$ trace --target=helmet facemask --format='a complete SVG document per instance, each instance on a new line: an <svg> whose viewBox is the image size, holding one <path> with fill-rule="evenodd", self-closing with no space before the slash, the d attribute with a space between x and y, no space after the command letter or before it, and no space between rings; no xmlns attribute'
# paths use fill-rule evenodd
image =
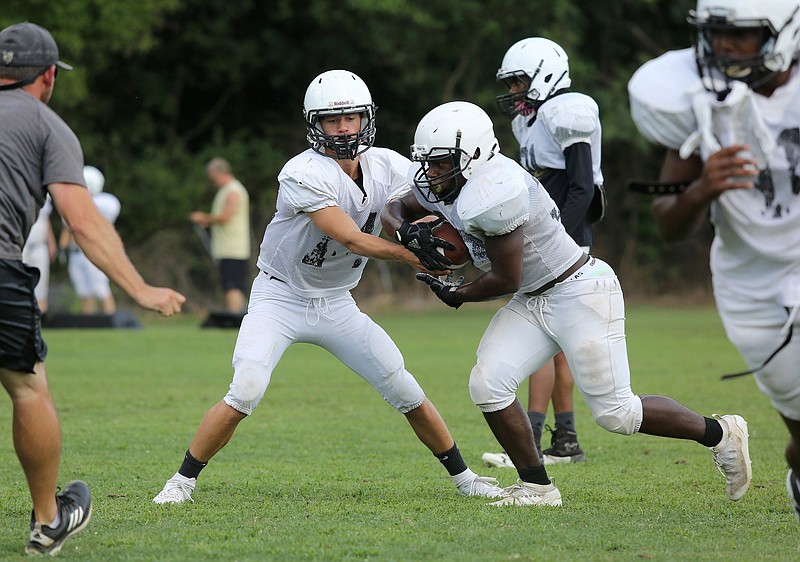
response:
<svg viewBox="0 0 800 562"><path fill-rule="evenodd" d="M375 120L375 108L374 103L366 106L358 106L332 111L310 111L307 116L307 139L312 149L321 154L339 160L353 160L359 155L374 145L376 131ZM361 127L358 133L342 135L332 135L324 133L321 120L332 115L342 115L359 113L361 117Z"/></svg>
<svg viewBox="0 0 800 562"><path fill-rule="evenodd" d="M525 85L525 90L498 96L496 98L496 102L499 110L506 116L512 118L517 115L530 116L535 114L542 102L538 100L540 93L534 89L531 93L530 86L531 78L521 69L510 74L498 79L504 83L509 91L514 86L521 82Z"/></svg>
<svg viewBox="0 0 800 562"><path fill-rule="evenodd" d="M421 167L415 174L413 180L415 185L425 200L431 203L442 202L449 204L453 203L457 197L466 180L462 173L463 169L469 165L473 158L460 148L461 136L460 131L456 137L456 147L430 147L423 145L412 145L411 150L412 161L421 162ZM430 177L429 172L434 165L449 161L452 169L442 174Z"/></svg>
<svg viewBox="0 0 800 562"><path fill-rule="evenodd" d="M697 31L697 40L694 47L697 65L706 89L717 94L721 101L731 91L731 81L739 81L744 83L753 91L769 83L775 75L788 69L797 56L798 40L797 34L800 27L800 16L796 3L787 1L751 4L742 0L715 0L715 2L698 2L698 9L690 11L687 20ZM743 34L749 33L757 36L758 52L747 56L729 56L714 53L714 33Z"/></svg>

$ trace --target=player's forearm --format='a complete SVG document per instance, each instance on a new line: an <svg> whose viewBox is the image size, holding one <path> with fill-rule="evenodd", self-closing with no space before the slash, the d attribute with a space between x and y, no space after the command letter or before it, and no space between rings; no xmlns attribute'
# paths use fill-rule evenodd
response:
<svg viewBox="0 0 800 562"><path fill-rule="evenodd" d="M416 262L417 260L413 253L406 249L401 245L375 236L358 232L360 234L342 242L353 253L374 259L379 259L387 261L400 261L410 263Z"/></svg>
<svg viewBox="0 0 800 562"><path fill-rule="evenodd" d="M661 238L668 242L674 242L687 238L699 230L707 219L709 207L711 200L703 194L694 181L685 192L679 195L668 195L657 197L652 204L652 210Z"/></svg>

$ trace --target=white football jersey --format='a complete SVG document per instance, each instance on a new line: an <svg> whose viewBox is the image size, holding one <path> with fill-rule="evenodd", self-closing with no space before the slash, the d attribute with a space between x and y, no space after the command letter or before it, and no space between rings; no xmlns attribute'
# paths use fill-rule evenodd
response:
<svg viewBox="0 0 800 562"><path fill-rule="evenodd" d="M485 250L484 241L489 237L507 234L519 227L524 228L523 277L519 292L530 292L555 279L581 257L581 249L566 232L561 223L559 210L542 185L516 162L501 154L496 154L480 166L466 183L453 204L427 202L415 188L414 193L422 206L431 211L440 213L460 232L469 250L475 266L484 271L490 271L492 267ZM416 163L412 168L412 175L420 166Z"/></svg>
<svg viewBox="0 0 800 562"><path fill-rule="evenodd" d="M105 192L101 192L92 196L93 202L103 216L110 222L114 224L120 214L121 208L121 204L118 198L110 193Z"/></svg>
<svg viewBox="0 0 800 562"><path fill-rule="evenodd" d="M594 184L603 185L603 178L601 170L601 128L598 106L592 98L581 93L568 92L549 99L541 105L533 123L530 116L517 115L512 121L512 131L520 146L520 163L529 171L534 174L543 169L565 170L564 150L575 143L584 142L591 146Z"/></svg>
<svg viewBox="0 0 800 562"><path fill-rule="evenodd" d="M755 189L727 191L711 204L711 220L715 227L715 239L712 249L711 263L716 278L726 277L739 285L741 290L755 290L763 295L767 287L776 286L780 275L777 268L768 273L763 267L753 268L753 264L763 261L778 265L800 261L800 78L796 66L787 82L768 98L752 92L754 105L766 131L774 142L766 168L761 170ZM635 123L645 137L673 149L678 149L684 141L698 129L693 107L696 102L688 93L693 91L695 96L714 96L697 88L699 81L692 50L686 49L666 54L647 63L635 73L629 84L632 115Z"/></svg>
<svg viewBox="0 0 800 562"><path fill-rule="evenodd" d="M368 258L355 254L319 230L307 214L327 207L338 206L354 220L365 233L379 237L382 227L379 216L388 200L398 196L409 188L405 175L411 161L392 150L374 147L358 156L363 176L363 192L334 160L309 149L289 160L278 175L279 185L276 213L266 228L257 262L259 269L288 283L295 293L306 298L328 297L351 289L358 285Z"/></svg>

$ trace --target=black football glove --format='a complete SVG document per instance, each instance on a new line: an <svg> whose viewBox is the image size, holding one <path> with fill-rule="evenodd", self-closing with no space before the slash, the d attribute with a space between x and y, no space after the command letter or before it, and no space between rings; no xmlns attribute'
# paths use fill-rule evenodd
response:
<svg viewBox="0 0 800 562"><path fill-rule="evenodd" d="M456 281L452 281L452 272L443 282L438 278L426 273L417 273L416 278L429 286L435 295L447 305L456 309L460 307L463 302L457 300L456 292L459 286L463 283L464 277L460 276Z"/></svg>
<svg viewBox="0 0 800 562"><path fill-rule="evenodd" d="M438 271L448 269L452 266L452 262L436 249L440 247L449 250L454 250L455 246L449 242L433 235L432 229L442 223L445 219L441 218L435 221L418 223L403 222L397 232L397 237L401 244L415 254L426 269L433 271Z"/></svg>

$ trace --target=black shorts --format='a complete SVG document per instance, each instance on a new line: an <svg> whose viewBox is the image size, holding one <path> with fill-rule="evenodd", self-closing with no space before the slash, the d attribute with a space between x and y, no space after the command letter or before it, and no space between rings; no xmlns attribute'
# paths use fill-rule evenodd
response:
<svg viewBox="0 0 800 562"><path fill-rule="evenodd" d="M246 279L248 260L232 259L222 258L219 262L219 269L223 288L225 291L237 289L246 294L247 290Z"/></svg>
<svg viewBox="0 0 800 562"><path fill-rule="evenodd" d="M0 367L14 371L33 373L34 366L37 362L46 360L47 348L41 333L41 314L34 293L34 288L38 282L40 275L38 269L24 265L21 261L0 259Z"/></svg>

